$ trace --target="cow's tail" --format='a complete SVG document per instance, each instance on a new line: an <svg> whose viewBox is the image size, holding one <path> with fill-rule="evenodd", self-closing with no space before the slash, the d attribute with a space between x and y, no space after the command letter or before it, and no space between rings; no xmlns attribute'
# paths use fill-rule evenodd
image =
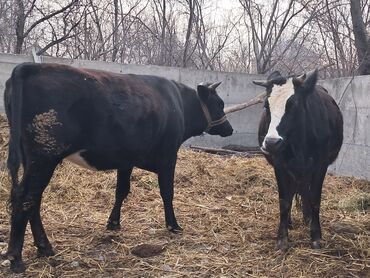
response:
<svg viewBox="0 0 370 278"><path fill-rule="evenodd" d="M21 120L22 116L23 88L23 69L22 65L15 67L12 73L11 78L11 85L12 87L10 99L10 122L9 120L10 128L10 133L9 148L8 155L7 166L9 170L12 182L13 190L18 184L18 174L20 166L22 160L21 139Z"/></svg>

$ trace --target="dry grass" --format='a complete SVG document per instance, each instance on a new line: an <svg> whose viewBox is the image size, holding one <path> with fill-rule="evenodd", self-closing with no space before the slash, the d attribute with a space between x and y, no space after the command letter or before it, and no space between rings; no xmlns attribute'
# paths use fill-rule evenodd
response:
<svg viewBox="0 0 370 278"><path fill-rule="evenodd" d="M324 187L321 219L324 239L323 250L315 251L310 249L309 230L304 226L299 212L294 209L293 216L294 228L290 233L291 249L285 254L275 250L275 239L278 220L278 199L273 172L262 157L252 158L223 157L183 150L179 154L175 183L175 210L178 220L184 231L182 235L173 235L165 230L162 204L155 175L139 170L133 172L131 193L122 209L122 230L114 232L106 232L105 225L114 201L115 172L92 172L67 163L59 166L44 195L42 209L43 222L57 255L46 259L37 259L29 227L26 234L26 241L23 254L27 269L24 275L12 275L7 267L0 267L0 276L5 277L249 277L370 277L370 227L369 210L345 210L340 204L344 200L370 193L370 185L367 181L350 178L327 176ZM6 143L2 142L0 167L0 240L8 241L9 217L6 208L9 192L9 182L4 166ZM132 255L131 250L141 244L153 244L161 247L157 256L142 258Z"/></svg>

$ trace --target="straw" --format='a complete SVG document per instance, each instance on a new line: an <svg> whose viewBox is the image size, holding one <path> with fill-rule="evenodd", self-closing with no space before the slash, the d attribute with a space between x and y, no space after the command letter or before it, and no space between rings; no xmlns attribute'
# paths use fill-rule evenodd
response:
<svg viewBox="0 0 370 278"><path fill-rule="evenodd" d="M292 215L294 229L290 231L290 249L286 254L275 250L276 233L279 216L278 196L273 171L262 156L251 158L213 155L183 149L179 153L175 179L175 193L174 204L177 220L184 230L182 234L171 234L165 229L163 207L155 174L137 169L134 170L131 181L131 193L122 208L121 230L112 232L105 229L106 222L113 204L116 178L114 172L92 172L64 161L57 169L52 180L44 193L41 212L45 228L56 253L52 258L36 258L36 252L29 226L26 233L23 257L28 271L21 277L366 277L370 272L370 219L368 210L356 209L347 210L340 206L342 200L370 193L370 185L368 181L347 177L326 176L322 199L321 222L324 240L322 250L310 250L309 230L303 223L301 213L294 207ZM6 157L7 129L2 128L1 133L4 140L0 145L0 240L8 241L9 217L6 207L10 184L4 164ZM0 277L12 277L8 267L0 267ZM140 258L140 251L144 248L144 255Z"/></svg>

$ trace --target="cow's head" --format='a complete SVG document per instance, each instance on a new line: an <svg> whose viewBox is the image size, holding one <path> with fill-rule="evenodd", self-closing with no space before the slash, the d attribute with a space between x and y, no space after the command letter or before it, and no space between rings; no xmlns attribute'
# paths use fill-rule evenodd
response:
<svg viewBox="0 0 370 278"><path fill-rule="evenodd" d="M315 71L295 77L290 77L286 78L281 76L279 72L274 72L268 77L267 81L254 81L255 84L266 87L267 93L264 106L266 114L266 119L268 123L268 130L262 143L261 150L266 154L273 154L282 151L286 145L290 144L296 146L300 144L298 141L305 137L301 135L302 131L302 126L305 125L306 101L307 96L313 92L317 81L317 69ZM293 142L295 140L298 142Z"/></svg>
<svg viewBox="0 0 370 278"><path fill-rule="evenodd" d="M205 131L206 132L212 135L219 135L223 137L229 136L233 134L233 129L231 125L227 119L224 110L224 103L222 99L217 95L216 88L222 83L220 82L211 84L209 83L202 83L197 86L197 93L199 97L202 108L207 121L208 126Z"/></svg>

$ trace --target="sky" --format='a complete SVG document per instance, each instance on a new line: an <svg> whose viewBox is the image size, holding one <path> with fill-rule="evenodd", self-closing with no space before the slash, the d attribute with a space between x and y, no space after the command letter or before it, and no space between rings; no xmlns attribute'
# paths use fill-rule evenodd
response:
<svg viewBox="0 0 370 278"><path fill-rule="evenodd" d="M214 16L214 20L217 22L221 22L225 20L225 15L226 17L230 14L240 14L242 8L240 3L239 0L210 0L206 2L205 2L207 7L215 12L213 12Z"/></svg>

